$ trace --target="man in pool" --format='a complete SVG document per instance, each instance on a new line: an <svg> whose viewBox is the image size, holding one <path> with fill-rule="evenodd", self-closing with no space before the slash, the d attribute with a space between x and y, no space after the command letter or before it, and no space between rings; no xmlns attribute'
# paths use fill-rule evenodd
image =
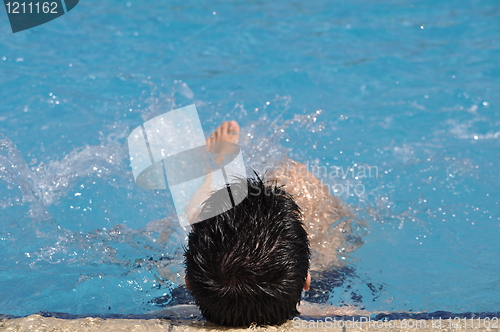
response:
<svg viewBox="0 0 500 332"><path fill-rule="evenodd" d="M334 239L325 235L331 222L347 217L344 223L353 218L337 199L329 195L327 191L312 174L304 170L305 166L291 160L285 160L282 166L268 175L268 182L257 177L252 179L242 179L230 185L230 193L247 192L247 197L234 207L217 215L218 210L224 210L221 206L221 195L227 195L227 189L222 189L210 195L203 203L201 211L188 207L187 211L192 225L185 254L186 284L206 320L225 326L274 325L281 324L299 313L297 309L303 290L309 290L311 278L309 273L311 253L311 246L316 267L331 266L336 260ZM220 125L207 141L208 148L216 155L215 162L220 161L230 152L227 146L218 145L219 142L238 143L240 128L234 120ZM195 200L209 193L204 185Z"/></svg>

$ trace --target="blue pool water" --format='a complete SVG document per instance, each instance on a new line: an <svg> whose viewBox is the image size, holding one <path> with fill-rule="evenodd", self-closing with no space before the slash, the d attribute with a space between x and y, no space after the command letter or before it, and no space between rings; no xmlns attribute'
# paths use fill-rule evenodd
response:
<svg viewBox="0 0 500 332"><path fill-rule="evenodd" d="M338 251L346 267L316 276L316 301L338 305L351 305L374 312L500 312L500 190L500 4L497 0L379 1L363 0L313 1L108 1L83 0L69 13L47 24L12 35L5 11L0 9L0 195L0 313L21 316L43 311L77 314L139 314L158 309L158 304L174 304L182 271L182 249L184 235L175 222L157 221L174 212L168 191L143 190L135 185L129 164L126 138L131 130L150 118L178 107L195 103L207 134L223 120L236 119L242 124L248 159L269 156L272 163L284 154L318 169L341 168L345 173L320 173L318 177L357 212L358 226L352 235L353 252ZM362 167L378 170L370 174L358 174Z"/></svg>

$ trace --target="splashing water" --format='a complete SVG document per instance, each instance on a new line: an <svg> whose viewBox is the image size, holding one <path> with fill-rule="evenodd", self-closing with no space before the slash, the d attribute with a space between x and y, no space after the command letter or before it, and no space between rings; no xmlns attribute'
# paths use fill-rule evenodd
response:
<svg viewBox="0 0 500 332"><path fill-rule="evenodd" d="M43 310L55 310L76 313L94 312L105 313L110 308L130 313L150 310L152 305L176 303L174 297L187 295L173 291L183 282L182 249L186 235L173 216L168 192L142 190L134 185L128 165L126 147L121 141L126 137L128 128L116 126L107 137L101 137L101 145L76 148L61 159L30 167L12 141L3 135L0 141L0 177L7 183L8 191L4 191L7 198L1 205L7 211L15 207L28 209L24 216L18 216L2 233L2 247L10 253L2 258L5 266L22 266L21 278L28 289L46 286L51 292L32 292L43 301ZM269 119L265 116L243 127L241 141L247 164L261 175L280 163L290 152L280 143L290 131L305 129L313 133L324 129L324 124L318 121L321 110L308 115L295 115L291 120ZM63 276L66 280L54 288L48 281L37 286L34 282L39 272ZM107 291L85 299L78 296L78 292L101 288L105 287ZM15 304L12 313L22 314L37 311L11 299ZM151 105L146 119L162 108ZM345 234L348 241L359 241L359 235ZM133 304L125 304L127 296L133 299ZM21 238L29 239L30 245L26 246ZM189 86L183 87L189 98Z"/></svg>

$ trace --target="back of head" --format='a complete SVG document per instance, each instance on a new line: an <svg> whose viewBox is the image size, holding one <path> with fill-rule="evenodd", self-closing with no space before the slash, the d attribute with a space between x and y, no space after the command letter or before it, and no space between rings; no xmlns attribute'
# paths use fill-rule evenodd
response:
<svg viewBox="0 0 500 332"><path fill-rule="evenodd" d="M248 196L235 207L204 221L203 215L213 215L220 209L223 195L227 196L227 189L223 189L213 194L205 203L199 218L200 222L193 225L185 254L186 274L191 292L204 317L211 322L227 326L248 326L254 323L258 325L275 325L280 324L298 314L296 309L308 273L310 252L307 234L302 224L299 208L290 195L275 185L266 185L259 178L243 180L230 186L230 190L234 194L248 187Z"/></svg>

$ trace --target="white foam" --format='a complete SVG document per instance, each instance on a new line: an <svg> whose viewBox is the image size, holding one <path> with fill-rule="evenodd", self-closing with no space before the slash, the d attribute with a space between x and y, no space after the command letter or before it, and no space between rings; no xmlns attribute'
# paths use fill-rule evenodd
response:
<svg viewBox="0 0 500 332"><path fill-rule="evenodd" d="M123 161L127 153L124 145L113 144L122 135L116 132L106 140L112 144L102 144L95 146L88 146L74 149L61 160L54 160L47 164L40 163L37 167L30 168L14 143L4 135L0 135L0 176L12 187L17 187L21 191L22 201L30 206L30 217L36 220L45 220L51 217L46 208L66 195L76 179L88 176L102 177L117 173L122 173Z"/></svg>

